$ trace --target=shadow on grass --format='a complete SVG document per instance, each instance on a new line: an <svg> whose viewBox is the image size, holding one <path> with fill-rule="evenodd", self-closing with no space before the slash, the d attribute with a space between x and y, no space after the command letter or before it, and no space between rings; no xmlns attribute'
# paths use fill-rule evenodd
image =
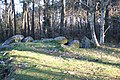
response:
<svg viewBox="0 0 120 80"><path fill-rule="evenodd" d="M84 72L80 73L79 71L79 74L83 74L87 76L85 76L81 75L83 76L78 76L75 74L71 74L68 72L64 73L64 71L59 68L54 67L46 65L42 65L41 63L41 66L46 67L50 68L49 69L43 68L44 69L41 68L31 67L27 69L21 69L24 70L27 72L29 73L27 74L34 74L28 78L27 78L29 76L24 75L20 77L21 76L15 77L20 79L16 79L18 80L26 80L26 77L27 79L28 80L94 80L92 79L99 80L104 80L102 79L107 80L105 79L109 80L107 79L115 80L119 80L120 78L120 77L113 77L102 75L96 75L89 73ZM61 71L56 71L56 70L60 70ZM39 77L41 78L38 78Z"/></svg>
<svg viewBox="0 0 120 80"><path fill-rule="evenodd" d="M20 73L13 76L14 77L18 80L88 80L92 77L88 78L90 77L77 76L76 74L71 74L65 71L70 71L68 70L64 70L59 68L46 65L40 64L39 65L44 67L42 68L41 69L38 65L37 69L35 65L34 67L34 63L33 65L29 66L31 67L23 68L24 69L20 68L16 68L18 69L16 70L21 69L21 71ZM28 57L24 56L26 57L22 56L13 56L16 57L29 58L33 59L35 58ZM27 75L26 75L27 73L32 75L33 76ZM26 63L30 64L32 63L28 62ZM88 73L84 73L87 74L88 76Z"/></svg>
<svg viewBox="0 0 120 80"><path fill-rule="evenodd" d="M62 72L56 72L51 70L45 70L37 69L34 67L29 68L31 69L27 69L31 74L35 72L36 73L40 75L41 77L36 76L38 75L34 76L21 74L17 74L15 75L16 79L17 80L50 80L49 77L47 79L47 76L50 76L53 78L51 80L66 80L64 79L71 80L89 80L89 78L85 77L79 77L75 75L72 75L68 73L64 73L61 69L50 66L40 64L43 65L41 66L52 68L54 71L55 69L59 70ZM47 55L59 57L62 53L57 52L57 53L50 54L49 52L44 50L44 49L52 49L57 48L61 50L61 51L65 51L63 50L65 49L58 44L53 44L51 43L48 45L48 43L45 43L43 44L47 45L49 46L44 47L40 45L37 44L38 45L36 46L36 44L30 44L31 45L27 44L24 44L16 46L13 48L14 50L25 51L37 52L38 53L47 54ZM101 60L103 59L95 59L94 57L90 57L83 55L85 56L78 55L81 56L77 58L73 57L71 57L77 60L80 60L92 62L103 64L108 65L120 67L120 63L113 63L106 61ZM99 48L94 50L100 50L109 54L110 55L111 55L110 53L112 52L119 53L119 51L115 51L109 48ZM39 60L33 57L21 56L14 55L16 56L12 56L15 57L17 57L30 58L32 59ZM65 59L67 59L70 57L65 56L61 58ZM33 49L33 45L34 46L38 48L38 49L37 49ZM45 48L41 50L37 50L39 49L40 48ZM46 76L47 74L46 78L43 78L45 74ZM51 46L56 46L54 47Z"/></svg>
<svg viewBox="0 0 120 80"><path fill-rule="evenodd" d="M116 54L120 54L120 50L114 49L111 47L112 48L108 47L102 47L98 48L98 50L102 50L101 51L112 55L112 53ZM118 49L120 49L119 47Z"/></svg>
<svg viewBox="0 0 120 80"><path fill-rule="evenodd" d="M53 71L50 71L49 73L51 74L51 73L53 73L52 75L55 75L55 76L64 76L60 80L64 80L65 79L66 80L67 79L67 80L93 80L94 79L94 80L103 80L103 79L106 80L107 79L108 80L108 78L112 80L119 80L120 79L120 77L111 77L103 74L103 75L96 74L96 75L95 74L92 74L90 72L87 72L87 73L86 72L79 72L79 74L83 74L87 76L76 76L75 74L73 75L73 74L69 74L69 73L63 73L64 71L61 72L57 72L57 75L55 71L55 74L54 73ZM43 65L41 64L42 66L44 66L44 67L48 67L53 69L62 70L60 68L52 67L53 66ZM36 70L39 71L39 70ZM44 72L43 70L42 71ZM65 70L68 71L68 70ZM45 72L46 73L46 71ZM105 78L107 78L105 79ZM48 72L47 72L48 73ZM56 79L55 80L56 80ZM58 80L58 79L57 80Z"/></svg>
<svg viewBox="0 0 120 80"><path fill-rule="evenodd" d="M64 52L64 49L60 44L52 42L51 43L49 42L44 42L46 43L41 43L40 46L37 42L36 44L30 43L26 43L28 44L23 43L19 45L18 43L17 47L18 45L18 49L15 45L16 48L13 48L13 49L21 51L28 51L40 53L49 55L58 57L63 54L65 53L54 52L56 53L52 52L54 53L50 54L49 49L59 48L57 49ZM84 56L86 55L83 56L79 55L78 58L74 57L71 57L78 60L82 60L87 61L94 62L102 64L116 66L120 67L120 63L115 63L107 61L101 60L103 59L98 59L94 58L91 56ZM111 49L106 47L104 48L105 47L100 47L102 48L93 49L99 52L100 51L104 52L102 53L107 53L109 55L114 56L110 53L114 52L115 53L120 53L120 51ZM46 46L45 48L44 46L42 50L41 48L42 48L41 44L48 45L49 47ZM65 59L70 57L64 56L63 58ZM27 58L27 56L20 56L23 57ZM73 54L73 56L76 56L76 54ZM48 49L48 51L44 49L48 48L46 49ZM35 47L33 46L37 46L37 48ZM18 56L16 57L21 57L19 56ZM54 46L56 47L51 47ZM31 58L33 58L32 56ZM24 47L26 48L23 48Z"/></svg>
<svg viewBox="0 0 120 80"><path fill-rule="evenodd" d="M89 74L87 75L91 75L91 79L90 78L81 76L79 77L75 75L72 75L68 73L64 73L64 71L59 68L54 67L46 65L42 65L41 63L41 66L46 67L52 68L52 70L50 68L50 70L46 70L36 69L36 67L32 67L28 69L27 68L27 72L30 72L32 75L32 73L36 73L40 75L41 77L36 76L32 76L21 74L17 74L16 77L17 80L66 80L64 79L70 80L92 80L92 76L94 75ZM102 64L115 66L120 67L120 64L119 63L115 63L105 62L100 59L88 58L90 57L83 56L85 57L78 58L74 58L74 59L86 61L98 63ZM38 51L34 50L36 51L32 51L34 52L38 52L36 53L40 52L40 53L48 55L53 56L59 57L59 55L56 55L42 52ZM27 55L25 56L19 56L16 55L12 57L20 57L33 59L37 60L39 60L33 57L28 57ZM57 72L53 71L53 70L58 70L62 72ZM64 57L61 58L68 59L70 58ZM97 79L102 76L97 76L96 75ZM43 77L46 75L46 76L44 79Z"/></svg>
<svg viewBox="0 0 120 80"><path fill-rule="evenodd" d="M113 66L120 67L120 63L116 63L108 62L106 60L106 62L100 59L95 59L93 58L89 59L89 57L84 57L80 58L76 58L74 59L81 60L92 62L103 64Z"/></svg>
<svg viewBox="0 0 120 80"><path fill-rule="evenodd" d="M96 58L98 59L92 57L84 56L79 55L80 56L78 58L74 57L71 57L78 60L82 60L92 62L103 64L108 65L119 67L120 67L120 63L117 63L105 61L101 59ZM57 53L53 54L55 53L51 54L50 54L46 52L45 54L52 56L54 56L58 57L62 54L61 53L55 54ZM68 59L69 57L67 56L65 56L61 58L65 59ZM44 54L43 50L41 53ZM75 56L76 56L76 54L72 55ZM40 51L36 51L34 52L38 52ZM70 58L70 59L71 59L72 58ZM78 56L78 55L77 55L77 56Z"/></svg>
<svg viewBox="0 0 120 80"><path fill-rule="evenodd" d="M46 78L41 78L34 76L36 77L32 76L23 74L16 74L12 76L16 79L14 80L49 80Z"/></svg>
<svg viewBox="0 0 120 80"><path fill-rule="evenodd" d="M77 76L75 74L65 73L63 71L59 72L61 71L57 72L53 70L57 70L55 69L59 70L59 68L56 68L49 66L42 65L45 67L48 67L53 69L51 70L52 69L43 70L45 69L41 70L43 69L38 69L34 67L32 67L26 70L28 71L25 71L32 74L33 72L36 77L35 76L36 79L33 78L35 77L30 77L30 79L26 79L28 80L91 80L92 77L89 77ZM22 75L21 78L19 80L27 80L25 79L23 78L27 76L25 75L24 74L22 78ZM37 76L42 77L41 79L36 78ZM44 78L45 76L45 79Z"/></svg>
<svg viewBox="0 0 120 80"><path fill-rule="evenodd" d="M40 64L38 65L43 66L42 68L38 66L37 67L35 66L31 66L27 68L21 69L22 70L21 73L15 75L13 76L17 79L15 80L91 80L96 76L96 78L97 80L101 80L101 77L102 76L102 79L104 76L104 78L108 77L108 78L110 77L102 75L94 75L90 73L82 73L80 74L85 74L90 76L91 77L84 76L86 77L82 76L78 76L75 74L71 74L67 72L64 73L64 71L70 71L68 70L64 70L56 67ZM26 57L22 56L18 56L16 57L28 58L34 59L35 58L28 57L24 56ZM32 75L33 76L27 75L27 74L27 73ZM25 69L25 75L23 74L24 72L23 72ZM13 56L15 57L17 56ZM37 60L36 58L35 60ZM116 78L115 80L117 80Z"/></svg>
<svg viewBox="0 0 120 80"><path fill-rule="evenodd" d="M83 56L81 57L81 56L76 58L76 57L75 58L73 57L74 59L77 59L77 60L89 61L90 62L100 63L100 64L111 65L112 66L120 67L120 63L112 63L112 62L104 61L102 59L96 59L91 57ZM37 50L35 50L33 52L41 53L41 54L46 54L47 55L58 57L61 55L61 53L58 53L57 54L55 53L55 54L49 54L49 52L44 52L44 51L37 51ZM11 57L24 57L24 58L30 58L30 59L40 60L33 57L28 57L28 56L18 56L18 55L15 55ZM66 59L66 60L69 59L67 56L62 57L63 59ZM74 55L73 55L74 56ZM76 55L75 55L76 56ZM71 58L70 58L71 59Z"/></svg>
<svg viewBox="0 0 120 80"><path fill-rule="evenodd" d="M15 57L19 58L23 57L21 58L27 58L36 60L40 60L33 57L23 56L17 55L13 55L10 57Z"/></svg>
<svg viewBox="0 0 120 80"><path fill-rule="evenodd" d="M101 59L96 59L97 58L87 57L87 56L83 56L81 57L81 55L79 55L79 57L77 58L76 57L71 57L78 60L90 61L89 62L96 62L96 63L105 64L105 65L117 66L117 67L120 67L120 63L112 63L112 62L105 61ZM37 53L46 54L46 55L55 56L55 57L59 57L62 53L60 53L58 52L58 53L53 53L53 54L51 54L48 52L43 50L35 50L35 49L34 50L31 50L31 52L37 52ZM34 59L37 60L36 58L33 58L33 57L27 57L27 56L17 56L16 54L15 56L12 57L24 57L24 58L31 58L31 59ZM62 58L67 60L70 57L64 56ZM27 51L27 50L20 50L20 51ZM73 55L73 56L76 56L76 55ZM19 49L18 49L19 50ZM78 56L78 55L77 55ZM71 59L71 58L70 59Z"/></svg>

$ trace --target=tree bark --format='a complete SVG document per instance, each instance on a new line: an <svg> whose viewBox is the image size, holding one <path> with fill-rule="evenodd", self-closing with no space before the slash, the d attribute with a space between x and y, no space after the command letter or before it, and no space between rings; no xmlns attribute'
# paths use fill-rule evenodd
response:
<svg viewBox="0 0 120 80"><path fill-rule="evenodd" d="M38 23L39 29L39 33L41 39L42 35L41 37L42 34L42 28L41 21L41 17L40 4L40 0L39 2L39 7L38 11L39 19Z"/></svg>
<svg viewBox="0 0 120 80"><path fill-rule="evenodd" d="M32 24L31 33L33 38L35 39L34 28L34 0L33 1L32 10L33 8L32 13Z"/></svg>
<svg viewBox="0 0 120 80"><path fill-rule="evenodd" d="M101 45L104 44L104 36L105 38L104 31L104 26L105 22L104 17L105 19L105 13L104 12L106 11L101 11L101 15L100 24L100 43Z"/></svg>
<svg viewBox="0 0 120 80"><path fill-rule="evenodd" d="M7 4L7 0L4 0L5 4L4 3L5 7L5 31L6 29L5 34L6 39L8 36L8 30L9 32L8 23L8 11Z"/></svg>
<svg viewBox="0 0 120 80"><path fill-rule="evenodd" d="M95 24L94 21L94 14L96 13L89 13L90 19L90 26L92 37L92 39L96 46L100 46L97 39L95 32L94 25Z"/></svg>
<svg viewBox="0 0 120 80"><path fill-rule="evenodd" d="M23 5L23 19L22 32L21 32L25 37L26 35L26 11L27 13L26 8L26 2L24 0Z"/></svg>
<svg viewBox="0 0 120 80"><path fill-rule="evenodd" d="M47 8L47 4L46 0L44 0L44 4L43 17L43 21L44 19L43 24L43 33L44 37L47 37L47 10L46 6Z"/></svg>
<svg viewBox="0 0 120 80"><path fill-rule="evenodd" d="M51 24L52 32L52 37L54 37L55 36L54 31L54 27L55 27L54 23L55 19L53 18L55 18L54 5L54 0L52 0L52 11L51 18L52 16L51 20Z"/></svg>
<svg viewBox="0 0 120 80"><path fill-rule="evenodd" d="M12 23L14 34L15 36L16 34L16 20L15 11L15 7L14 0L11 0L11 5L12 15L12 19L13 19Z"/></svg>
<svg viewBox="0 0 120 80"><path fill-rule="evenodd" d="M101 2L100 7L100 45L104 44L105 32L105 19L107 14L106 13L107 9L106 8L108 7L110 0L107 0L106 2L102 0L100 0L100 4Z"/></svg>
<svg viewBox="0 0 120 80"><path fill-rule="evenodd" d="M61 1L61 13L60 26L60 35L64 35L64 7L65 3L64 2L66 1L62 0Z"/></svg>
<svg viewBox="0 0 120 80"><path fill-rule="evenodd" d="M44 6L44 12L43 13L44 17L42 18L44 18L43 25L43 32L46 38L47 37L52 37L51 32L52 32L51 29L52 31L51 24L51 14L49 6L50 4L50 0L44 0L44 4L45 8Z"/></svg>
<svg viewBox="0 0 120 80"><path fill-rule="evenodd" d="M28 32L28 36L30 36L30 15L29 8L29 4L28 1L26 7L27 5L27 22Z"/></svg>

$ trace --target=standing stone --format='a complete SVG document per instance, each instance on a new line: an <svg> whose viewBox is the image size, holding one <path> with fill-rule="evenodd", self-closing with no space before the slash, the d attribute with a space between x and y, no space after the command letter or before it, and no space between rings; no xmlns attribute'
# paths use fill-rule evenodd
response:
<svg viewBox="0 0 120 80"><path fill-rule="evenodd" d="M95 46L94 42L93 42L85 36L82 40L82 47L85 48L94 48Z"/></svg>
<svg viewBox="0 0 120 80"><path fill-rule="evenodd" d="M76 48L79 48L80 47L80 43L79 40L74 40L68 44L68 46Z"/></svg>

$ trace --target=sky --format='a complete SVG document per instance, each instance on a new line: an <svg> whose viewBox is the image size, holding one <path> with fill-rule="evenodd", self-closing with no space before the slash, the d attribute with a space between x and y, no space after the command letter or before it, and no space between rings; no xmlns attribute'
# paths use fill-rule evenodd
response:
<svg viewBox="0 0 120 80"><path fill-rule="evenodd" d="M21 12L23 11L22 6L23 8L22 3L19 3L19 0L14 0L15 6L15 11L20 13ZM1 8L4 8L3 3L2 4L0 0L0 15L1 15L2 9ZM43 4L43 0L40 0L40 3L42 6ZM10 1L11 0L8 0L8 4ZM31 3L30 8L32 5ZM37 6L36 3L35 6ZM39 0L38 0L38 1L39 1Z"/></svg>
<svg viewBox="0 0 120 80"><path fill-rule="evenodd" d="M19 0L14 0L15 6L15 10L16 12L21 13L23 11L22 6L23 8L22 3L19 3ZM3 8L4 8L3 3L2 4L0 0L0 18L2 15L1 16L2 12ZM43 5L43 0L41 0L41 5ZM7 1L9 2L10 0ZM30 6L31 6L31 5L30 4ZM36 5L35 4L35 6L36 6Z"/></svg>
<svg viewBox="0 0 120 80"><path fill-rule="evenodd" d="M16 13L17 12L22 12L23 11L22 7L22 3L19 3L19 0L14 0L15 6ZM43 5L43 0L41 0L41 5ZM30 8L32 5L31 3ZM37 6L36 3L35 6Z"/></svg>
<svg viewBox="0 0 120 80"><path fill-rule="evenodd" d="M15 8L16 12L20 12L18 13L22 12L22 4L19 3L19 0L14 0L15 6ZM2 11L4 8L3 4L0 0L0 18L2 18Z"/></svg>
<svg viewBox="0 0 120 80"><path fill-rule="evenodd" d="M19 0L14 0L15 6L16 13L17 12L22 12L22 4L19 3Z"/></svg>
<svg viewBox="0 0 120 80"><path fill-rule="evenodd" d="M15 6L16 13L17 12L22 12L22 4L19 3L19 0L14 0ZM2 12L3 7L4 9L3 3L0 2L0 15Z"/></svg>

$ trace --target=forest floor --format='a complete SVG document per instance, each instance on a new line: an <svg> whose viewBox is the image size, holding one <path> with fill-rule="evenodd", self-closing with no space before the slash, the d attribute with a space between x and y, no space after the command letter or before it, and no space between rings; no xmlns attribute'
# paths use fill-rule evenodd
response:
<svg viewBox="0 0 120 80"><path fill-rule="evenodd" d="M12 45L12 49L7 51L8 52L10 53L10 56L12 56L14 60L14 65L15 63L16 70L12 77L16 79L14 80L120 80L120 46L108 44L105 45L100 48L82 49L84 48L74 48L68 47L64 45L60 45L59 43L53 41L49 41L47 42L29 43L21 43Z"/></svg>

